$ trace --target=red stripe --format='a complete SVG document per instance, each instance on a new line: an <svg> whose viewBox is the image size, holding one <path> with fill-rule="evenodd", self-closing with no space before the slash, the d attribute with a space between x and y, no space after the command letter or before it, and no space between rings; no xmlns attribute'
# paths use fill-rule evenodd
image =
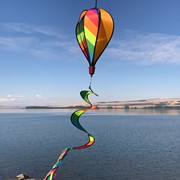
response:
<svg viewBox="0 0 180 180"><path fill-rule="evenodd" d="M86 12L86 17L87 15L89 19L97 26L98 26L98 15L97 11L92 10L94 9L89 9L91 10L88 10L87 14Z"/></svg>

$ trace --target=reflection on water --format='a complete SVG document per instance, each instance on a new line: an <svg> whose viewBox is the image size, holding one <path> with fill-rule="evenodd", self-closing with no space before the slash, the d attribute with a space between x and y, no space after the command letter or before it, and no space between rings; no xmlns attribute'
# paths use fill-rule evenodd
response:
<svg viewBox="0 0 180 180"><path fill-rule="evenodd" d="M180 179L180 158L179 154L180 144L180 112L176 110L157 111L159 110L99 110L90 112L83 116L80 120L83 126L91 133L95 136L96 142L91 148L84 150L70 152L64 161L58 172L57 179L70 180L153 180L176 180ZM72 126L69 117L74 110L38 110L34 111L30 110L10 111L3 111L0 115L0 177L13 177L21 173L26 173L32 177L43 178L55 162L61 151L68 146L75 146L83 144L88 140L87 135Z"/></svg>
<svg viewBox="0 0 180 180"><path fill-rule="evenodd" d="M87 111L91 114L95 114L100 115L104 114L115 115L151 115L163 115L161 114L170 115L179 115L180 113L180 109L97 109L99 110L95 110ZM57 113L63 114L67 114L65 115L71 114L78 109L0 109L0 114L3 113L52 113L59 114Z"/></svg>
<svg viewBox="0 0 180 180"><path fill-rule="evenodd" d="M161 116L161 114L170 115L179 115L180 113L180 109L105 109L101 110L98 111L109 114L119 114L130 115L130 114L134 115L138 114L136 115L156 115L160 114Z"/></svg>

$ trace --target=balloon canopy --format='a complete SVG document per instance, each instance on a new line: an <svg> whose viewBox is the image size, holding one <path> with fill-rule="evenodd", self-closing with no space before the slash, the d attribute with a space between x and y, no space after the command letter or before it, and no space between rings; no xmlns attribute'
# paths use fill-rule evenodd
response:
<svg viewBox="0 0 180 180"><path fill-rule="evenodd" d="M114 28L114 22L112 17L106 10L102 9L93 8L88 10L84 10L80 15L79 20L76 27L76 34L77 40L82 51L86 58L89 63L89 73L92 77L95 71L95 65L97 62L99 58L107 46L112 36Z"/></svg>

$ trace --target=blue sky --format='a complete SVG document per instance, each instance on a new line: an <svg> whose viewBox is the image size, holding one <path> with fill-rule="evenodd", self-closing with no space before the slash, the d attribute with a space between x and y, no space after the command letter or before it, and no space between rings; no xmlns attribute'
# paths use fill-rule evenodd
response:
<svg viewBox="0 0 180 180"><path fill-rule="evenodd" d="M79 94L80 91L88 88L90 78L88 72L88 64L79 47L76 41L75 32L75 28L79 15L82 10L90 8L94 6L94 0L68 0L64 1L54 0L32 0L28 1L20 0L1 0L0 13L0 105L60 105L77 103L81 102ZM180 75L180 13L179 9L180 5L180 0L138 0L134 1L130 0L98 0L98 7L108 10L114 18L115 24L115 28L114 35L108 47L99 60L96 66L96 72L93 78L93 88L99 95L99 97L94 97L92 101L135 100L153 98L171 98L179 97L180 87L179 79Z"/></svg>

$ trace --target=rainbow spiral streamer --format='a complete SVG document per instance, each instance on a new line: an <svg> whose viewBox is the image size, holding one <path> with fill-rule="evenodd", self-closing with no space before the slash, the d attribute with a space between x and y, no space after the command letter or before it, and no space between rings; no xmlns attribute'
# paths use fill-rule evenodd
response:
<svg viewBox="0 0 180 180"><path fill-rule="evenodd" d="M79 122L79 120L80 116L88 110L97 108L95 107L97 106L92 105L88 98L89 95L92 94L96 94L92 91L81 91L80 94L83 100L89 104L91 106L88 108L86 108L75 111L71 116L71 121L74 126L84 132L87 133L89 140L85 145L83 145L75 147L68 147L64 149L57 160L57 161L52 168L45 177L44 180L55 180L56 178L56 172L60 165L61 164L68 153L69 151L73 150L84 149L90 147L95 141L94 137L90 134L83 128Z"/></svg>

